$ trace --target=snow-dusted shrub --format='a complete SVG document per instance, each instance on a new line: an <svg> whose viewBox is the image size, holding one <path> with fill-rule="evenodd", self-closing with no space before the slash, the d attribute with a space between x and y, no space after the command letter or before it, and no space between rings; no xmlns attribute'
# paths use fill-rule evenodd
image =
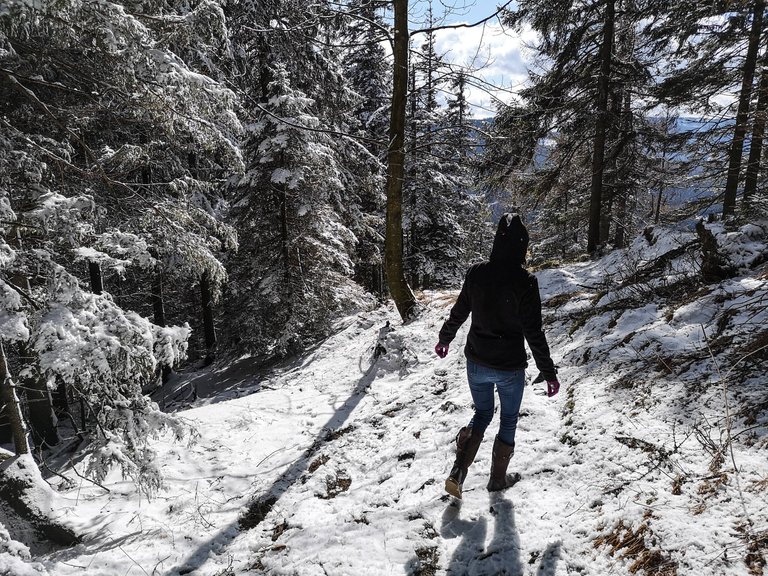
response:
<svg viewBox="0 0 768 576"><path fill-rule="evenodd" d="M760 220L757 219L742 225L737 230L730 230L721 222L706 225L714 236L720 251L729 264L739 270L749 270L754 264L764 262L765 241L768 236L768 220L764 219Z"/></svg>
<svg viewBox="0 0 768 576"><path fill-rule="evenodd" d="M126 311L117 306L109 294L96 295L80 289L76 278L59 267L52 282L50 300L33 332L32 345L38 356L40 373L47 379L50 389L64 383L86 403L96 423L88 472L98 481L103 481L111 465L120 465L124 476L131 477L141 489L150 494L161 485L161 476L154 462L154 453L147 442L168 427L180 438L185 430L176 419L159 411L157 406L142 394L142 388L157 378L161 366L173 366L185 357L190 327L159 327L134 312Z"/></svg>
<svg viewBox="0 0 768 576"><path fill-rule="evenodd" d="M178 18L173 9L152 2L143 6L149 18L137 18L120 3L41 0L37 2L12 2L0 8L0 60L7 76L0 103L0 253L0 339L21 342L26 356L9 349L9 367L43 389L66 385L68 397L81 398L89 413L86 431L93 439L90 472L102 480L109 465L117 464L149 492L160 482L147 441L166 426L180 433L177 422L161 413L140 391L156 380L165 368L186 357L190 326L159 327L144 317L152 304L146 290L168 277L183 286L193 286L205 274L215 294L227 277L219 253L236 247L236 232L226 221L223 178L242 169L236 94L219 81L217 58L207 60L202 71L193 56L221 37L227 20L216 2L201 2L188 18ZM108 294L90 294L89 275L93 290L120 293L119 303ZM174 312L189 304L176 297ZM173 23L174 34L169 38L164 20ZM193 316L178 314L180 324ZM50 112L40 121L42 106ZM66 91L59 82L66 75Z"/></svg>
<svg viewBox="0 0 768 576"><path fill-rule="evenodd" d="M13 540L5 527L0 522L0 574L18 576L38 576L48 573L40 563L30 563L31 556L29 548L20 542Z"/></svg>

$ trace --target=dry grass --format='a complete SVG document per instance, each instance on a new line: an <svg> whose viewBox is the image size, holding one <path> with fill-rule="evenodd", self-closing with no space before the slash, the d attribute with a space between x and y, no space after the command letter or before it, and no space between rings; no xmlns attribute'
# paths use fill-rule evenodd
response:
<svg viewBox="0 0 768 576"><path fill-rule="evenodd" d="M576 291L574 292L564 293L556 295L548 299L542 303L542 308L557 308L567 303L571 300L581 296L587 295L587 293L583 291Z"/></svg>
<svg viewBox="0 0 768 576"><path fill-rule="evenodd" d="M322 499L332 499L344 492L348 491L351 485L351 479L345 471L339 471L333 476L329 476L326 480L326 495L319 495L318 497Z"/></svg>
<svg viewBox="0 0 768 576"><path fill-rule="evenodd" d="M768 476L767 476L761 480L757 481L753 481L751 487L756 491L763 491L768 489Z"/></svg>
<svg viewBox="0 0 768 576"><path fill-rule="evenodd" d="M720 490L728 481L728 475L725 473L720 473L713 476L703 479L697 490L698 494L704 496L711 496Z"/></svg>
<svg viewBox="0 0 768 576"><path fill-rule="evenodd" d="M327 455L322 455L312 461L308 467L308 472L313 473L323 465L328 462L329 458Z"/></svg>
<svg viewBox="0 0 768 576"><path fill-rule="evenodd" d="M426 293L417 291L414 294L417 300L424 305L434 305L445 308L452 306L454 305L458 297L460 291L456 290L455 291L439 292L441 293L434 292Z"/></svg>
<svg viewBox="0 0 768 576"><path fill-rule="evenodd" d="M685 477L678 474L675 478L672 483L672 489L671 493L674 495L682 495L682 486L687 479Z"/></svg>
<svg viewBox="0 0 768 576"><path fill-rule="evenodd" d="M748 536L747 553L745 562L749 569L750 576L763 576L766 564L765 553L768 549L768 530Z"/></svg>
<svg viewBox="0 0 768 576"><path fill-rule="evenodd" d="M632 562L629 567L629 571L634 574L641 571L650 576L677 576L677 564L668 557L662 550L649 548L647 542L652 535L647 519L635 530L628 527L621 521L609 532L596 538L594 542L595 548L608 547L611 557L619 554L621 558Z"/></svg>

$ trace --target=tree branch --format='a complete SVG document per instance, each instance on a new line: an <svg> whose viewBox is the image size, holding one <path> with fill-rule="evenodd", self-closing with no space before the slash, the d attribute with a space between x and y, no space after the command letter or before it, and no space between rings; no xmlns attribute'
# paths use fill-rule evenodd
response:
<svg viewBox="0 0 768 576"><path fill-rule="evenodd" d="M281 123L294 128L304 131L340 136L354 140L382 145L386 143L384 141L334 130L321 128L313 128L293 123L278 116L262 106L261 104L249 98L252 104L259 110Z"/></svg>
<svg viewBox="0 0 768 576"><path fill-rule="evenodd" d="M416 30L410 32L409 36L413 36L418 34L431 33L442 30L466 28L472 28L483 24L496 17L511 4L512 4L513 0L508 0L505 4L497 8L496 12L485 18L474 23L468 24L460 24L440 26L433 27Z"/></svg>
<svg viewBox="0 0 768 576"><path fill-rule="evenodd" d="M36 310L41 310L42 306L23 290L14 284L14 283L4 279L3 281L11 288L15 291L27 301L29 302L32 307Z"/></svg>
<svg viewBox="0 0 768 576"><path fill-rule="evenodd" d="M95 155L88 145L74 132L67 127L50 109L44 102L42 102L32 90L21 84L15 75L4 69L0 69L6 76L14 87L29 98L63 130L71 137L82 146L85 153L89 156L92 161L95 161Z"/></svg>

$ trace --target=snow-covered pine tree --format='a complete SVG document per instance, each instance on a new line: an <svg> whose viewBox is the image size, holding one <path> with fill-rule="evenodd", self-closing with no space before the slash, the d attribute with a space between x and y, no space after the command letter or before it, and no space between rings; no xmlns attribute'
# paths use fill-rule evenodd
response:
<svg viewBox="0 0 768 576"><path fill-rule="evenodd" d="M344 183L340 176L342 171L329 134L323 132L323 122L311 111L316 102L300 90L293 87L287 66L274 60L269 67L271 79L259 110L260 116L249 128L245 151L248 167L244 175L236 184L235 212L241 236L241 249L234 264L238 277L232 288L229 309L237 329L238 345L268 356L279 356L300 350L305 342L326 333L329 325L340 313L359 300L361 294L352 281L355 237L343 221Z"/></svg>
<svg viewBox="0 0 768 576"><path fill-rule="evenodd" d="M360 123L361 134L367 138L362 142L374 156L382 160L386 152L391 92L391 69L386 52L382 44L390 37L391 31L383 16L383 12L388 3L381 0L354 0L348 5L345 20L346 26L342 38L344 45L344 73L349 82L350 88L360 96L353 113Z"/></svg>
<svg viewBox="0 0 768 576"><path fill-rule="evenodd" d="M383 264L384 220L384 159L386 154L390 113L391 69L386 52L381 44L392 34L382 14L388 3L377 0L354 0L347 8L344 21L347 25L342 31L344 74L349 82L349 87L358 95L352 114L357 123L355 133L362 137L360 142L369 152L370 156L361 156L358 150L352 155L345 155L348 159L361 158L363 164L355 171L359 179L352 188L358 190L356 203L360 212L353 229L358 239L356 251L356 279L369 290L380 295L385 292ZM346 141L347 146L356 147L352 142Z"/></svg>
<svg viewBox="0 0 768 576"><path fill-rule="evenodd" d="M692 181L708 193L714 189L723 189L723 214L735 214L739 187L746 163L744 152L750 125L754 120L755 100L757 93L758 61L766 58L766 35L765 2L761 0L731 3L672 2L665 0L655 0L646 5L647 13L655 15L644 31L650 39L652 52L665 65L658 73L663 79L655 96L668 107L683 110L692 117L684 128L699 148L687 152L697 168ZM736 98L724 100L719 97L724 94L736 94ZM754 158L752 169L761 172L759 165ZM756 137L762 142L763 134L757 133Z"/></svg>
<svg viewBox="0 0 768 576"><path fill-rule="evenodd" d="M466 108L459 114L439 104L438 95L448 89L448 68L436 51L434 33L428 31L419 50L412 50L411 83L409 103L406 167L404 198L405 262L410 281L415 287L428 288L452 286L461 279L468 261L477 256L466 252L468 240L467 230L476 222L485 218L486 214L476 202L480 198L470 196L467 188L469 168L468 156L467 127L456 124L462 114L466 123L469 115Z"/></svg>
<svg viewBox="0 0 768 576"><path fill-rule="evenodd" d="M531 85L521 92L522 102L500 113L495 129L497 140L485 165L502 165L496 176L505 174L517 204L530 210L535 208L534 225L545 232L543 246L550 245L563 255L586 243L590 250L599 244L623 242L628 230L644 225L638 218L650 206L650 196L642 178L637 177L647 168L635 126L644 122L645 96L649 93L650 63L640 57L646 53L638 45L640 13L633 2L578 2L565 5L521 2L517 11L508 15L507 22L512 25L528 23L540 34L536 49L544 65L542 69L531 73ZM509 144L508 160L504 160L502 149Z"/></svg>
<svg viewBox="0 0 768 576"><path fill-rule="evenodd" d="M355 91L345 76L344 57L350 54L349 38L365 30L349 31L348 20L332 3L316 3L308 10L289 2L264 2L242 5L237 21L251 23L235 31L237 67L247 72L239 79L238 88L250 118L244 152L248 167L245 176L234 181L235 213L243 250L229 261L234 280L226 302L231 325L239 327L229 335L233 347L269 356L287 354L326 334L333 320L344 311L360 305L367 298L354 278L374 292L382 289L381 267L382 221L380 212L382 175L380 162L366 146L377 138L363 122L360 106L366 99Z"/></svg>
<svg viewBox="0 0 768 576"><path fill-rule="evenodd" d="M464 232L463 258L461 264L465 267L472 263L488 258L493 236L492 216L489 203L477 176L477 165L480 135L475 126L470 104L467 98L469 75L462 69L452 73L447 92L447 107L445 114L442 141L443 154L447 159L445 171L452 175L457 187L457 215L458 221Z"/></svg>
<svg viewBox="0 0 768 576"><path fill-rule="evenodd" d="M101 478L109 462L118 464L148 492L156 488L160 478L146 444L148 437L173 421L166 418L141 393L154 380L160 365L173 365L184 356L189 330L183 326L162 328L125 307L151 311L147 289L139 299L120 293L151 285L153 273L160 269L169 276L187 282L207 273L220 284L226 275L216 255L234 242L233 230L222 222L223 177L241 166L236 140L240 126L234 112L234 94L213 80L193 71L142 22L159 20L147 12L131 13L135 6L113 3L44 2L31 5L19 3L0 14L0 85L3 138L0 142L0 194L4 208L3 237L12 244L15 255L5 275L26 296L22 301L30 334L25 350L34 352L32 360L19 356L10 361L33 381L43 380L52 389L68 388L70 399L83 400L88 417L77 425L92 438L91 472Z"/></svg>

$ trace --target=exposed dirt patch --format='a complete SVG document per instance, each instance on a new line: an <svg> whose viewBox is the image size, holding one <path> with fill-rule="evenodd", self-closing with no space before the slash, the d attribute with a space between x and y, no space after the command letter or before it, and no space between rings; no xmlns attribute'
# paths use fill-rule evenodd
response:
<svg viewBox="0 0 768 576"><path fill-rule="evenodd" d="M439 552L437 546L428 545L420 547L415 550L416 557L415 561L410 564L408 573L414 576L436 576L439 565ZM438 534L434 527L431 523L426 523L421 535L433 541L438 538Z"/></svg>
<svg viewBox="0 0 768 576"><path fill-rule="evenodd" d="M398 403L396 405L382 413L385 416L390 418L395 416L398 412L404 408L404 404Z"/></svg>
<svg viewBox="0 0 768 576"><path fill-rule="evenodd" d="M286 521L283 522L275 526L273 530L271 538L273 542L279 539L282 534L288 529L288 525Z"/></svg>
<svg viewBox="0 0 768 576"><path fill-rule="evenodd" d="M749 569L752 576L763 576L766 564L766 560L765 556L768 551L768 530L746 536L747 544L747 553L745 562Z"/></svg>
<svg viewBox="0 0 768 576"><path fill-rule="evenodd" d="M330 432L323 440L327 442L336 440L337 439L355 430L355 426L351 425Z"/></svg>

